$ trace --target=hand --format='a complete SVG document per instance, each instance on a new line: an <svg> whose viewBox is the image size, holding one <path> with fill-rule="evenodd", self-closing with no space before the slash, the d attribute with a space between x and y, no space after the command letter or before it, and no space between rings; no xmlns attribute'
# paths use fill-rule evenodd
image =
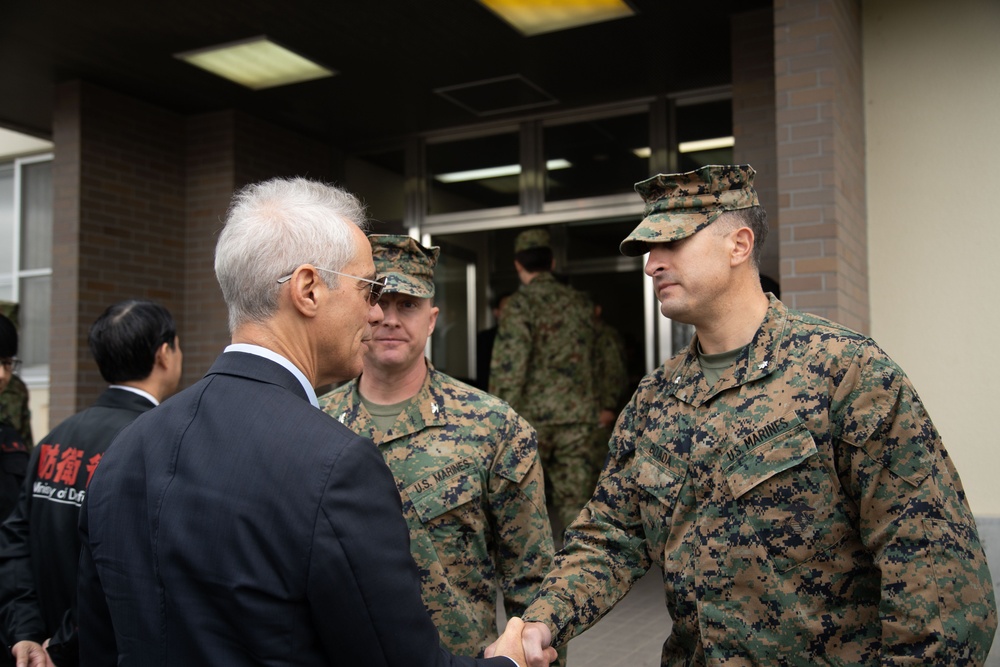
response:
<svg viewBox="0 0 1000 667"><path fill-rule="evenodd" d="M522 627L521 635L522 645L527 663L527 667L545 667L557 659L557 650L551 647L552 639L552 633L546 624L539 622L529 622Z"/></svg>
<svg viewBox="0 0 1000 667"><path fill-rule="evenodd" d="M509 619L503 635L485 650L484 657L507 656L514 660L522 667L548 667L557 657L556 649L550 647L551 641L551 631L542 623L533 623L525 624L519 617L513 617ZM527 628L532 628L532 632L526 637L522 632Z"/></svg>
<svg viewBox="0 0 1000 667"><path fill-rule="evenodd" d="M55 667L43 646L34 641L22 640L14 645L11 649L11 654L15 659L17 667Z"/></svg>

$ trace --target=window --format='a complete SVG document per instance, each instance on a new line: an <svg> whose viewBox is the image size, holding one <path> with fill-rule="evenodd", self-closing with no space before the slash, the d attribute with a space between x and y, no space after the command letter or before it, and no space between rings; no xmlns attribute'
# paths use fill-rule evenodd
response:
<svg viewBox="0 0 1000 667"><path fill-rule="evenodd" d="M521 171L519 137L516 131L452 141L428 144L426 151L427 171L429 175L427 213L432 215L452 212L515 206L519 204Z"/></svg>
<svg viewBox="0 0 1000 667"><path fill-rule="evenodd" d="M634 195L633 184L649 177L649 113L645 111L621 116L590 119L585 121L553 123L545 127L543 143L546 162L545 201L577 199L616 194Z"/></svg>
<svg viewBox="0 0 1000 667"><path fill-rule="evenodd" d="M47 381L48 375L52 261L52 229L53 199L51 154L20 159L0 164L0 299L20 303L19 313L20 355L24 363L22 374L26 380Z"/></svg>

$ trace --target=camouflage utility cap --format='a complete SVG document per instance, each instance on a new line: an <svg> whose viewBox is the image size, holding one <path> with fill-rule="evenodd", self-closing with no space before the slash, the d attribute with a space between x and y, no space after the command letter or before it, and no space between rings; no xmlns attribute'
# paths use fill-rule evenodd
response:
<svg viewBox="0 0 1000 667"><path fill-rule="evenodd" d="M639 225L620 245L620 252L627 256L639 256L648 251L648 244L675 241L692 235L715 221L723 212L759 206L758 196L752 186L755 170L748 165L708 165L694 171L680 174L661 174L635 184L635 189L646 204L644 218Z"/></svg>
<svg viewBox="0 0 1000 667"><path fill-rule="evenodd" d="M516 238L514 248L514 254L534 248L551 248L550 234L547 230L538 228L539 229L531 229L521 232Z"/></svg>
<svg viewBox="0 0 1000 667"><path fill-rule="evenodd" d="M410 236L398 235L375 234L368 237L371 244L373 258L377 274L388 278L384 292L402 293L421 298L429 298L435 295L434 272L440 250L437 246L426 248Z"/></svg>

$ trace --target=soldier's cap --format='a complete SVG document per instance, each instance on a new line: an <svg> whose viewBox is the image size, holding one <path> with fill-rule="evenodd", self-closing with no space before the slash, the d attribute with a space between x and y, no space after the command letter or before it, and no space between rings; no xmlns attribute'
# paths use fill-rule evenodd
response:
<svg viewBox="0 0 1000 667"><path fill-rule="evenodd" d="M549 231L539 228L526 230L520 233L515 239L514 250L515 254L527 250L534 248L551 248L551 243Z"/></svg>
<svg viewBox="0 0 1000 667"><path fill-rule="evenodd" d="M386 286L383 291L400 293L422 298L429 298L435 295L434 271L440 252L439 247L426 248L411 237L404 235L374 234L368 236L372 249L373 258L377 275L387 279Z"/></svg>
<svg viewBox="0 0 1000 667"><path fill-rule="evenodd" d="M714 222L722 213L760 205L757 194L753 187L754 169L749 165L708 165L694 171L678 174L661 174L635 184L634 188L646 204L643 220L620 245L621 254L628 256L640 256L649 250L648 244L675 241L692 235Z"/></svg>

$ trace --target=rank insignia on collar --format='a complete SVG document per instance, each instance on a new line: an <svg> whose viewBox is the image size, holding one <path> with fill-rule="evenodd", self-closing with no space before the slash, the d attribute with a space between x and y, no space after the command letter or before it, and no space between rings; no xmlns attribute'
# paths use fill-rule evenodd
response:
<svg viewBox="0 0 1000 667"><path fill-rule="evenodd" d="M437 404L438 403L432 403L431 408L432 414L436 414L439 412L439 408Z"/></svg>
<svg viewBox="0 0 1000 667"><path fill-rule="evenodd" d="M766 359L757 366L761 370L766 369L769 363Z"/></svg>

